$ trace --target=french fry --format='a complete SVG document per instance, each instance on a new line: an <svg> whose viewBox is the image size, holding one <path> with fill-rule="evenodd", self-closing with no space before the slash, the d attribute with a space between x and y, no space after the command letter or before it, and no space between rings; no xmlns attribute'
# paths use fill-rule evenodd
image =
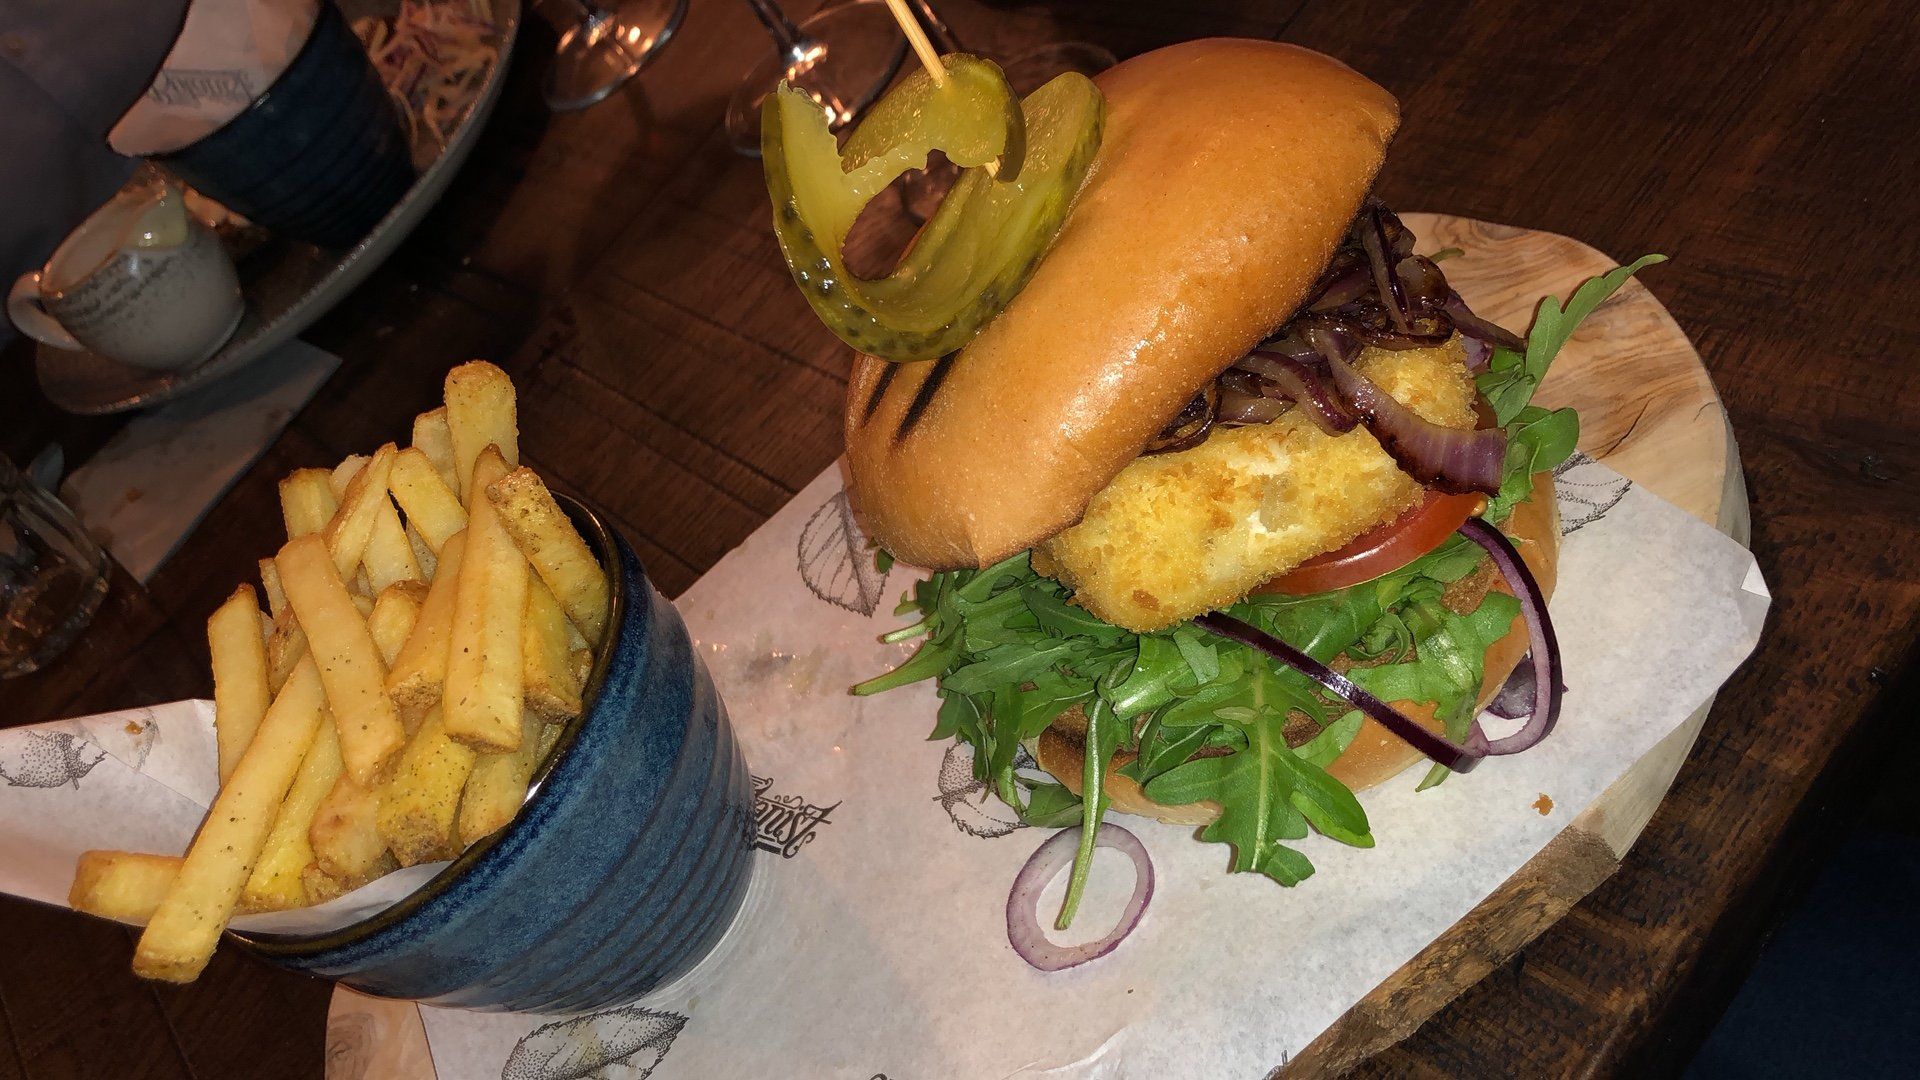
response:
<svg viewBox="0 0 1920 1080"><path fill-rule="evenodd" d="M548 726L537 716L528 711L522 718L519 744L509 751L479 755L475 761L461 800L457 824L460 844L464 848L506 825L518 811L525 799L530 778L535 766L541 739L541 729Z"/></svg>
<svg viewBox="0 0 1920 1080"><path fill-rule="evenodd" d="M428 546L421 534L409 523L402 526L408 543L413 552L415 560L421 571L420 581L431 581L436 573L438 561L435 550Z"/></svg>
<svg viewBox="0 0 1920 1080"><path fill-rule="evenodd" d="M535 768L548 759L557 743L561 734L564 729L563 725L550 723L545 725L540 732L537 750L535 756Z"/></svg>
<svg viewBox="0 0 1920 1080"><path fill-rule="evenodd" d="M382 496L376 509L373 529L362 557L362 570L367 574L371 588L376 593L397 582L427 580L393 502Z"/></svg>
<svg viewBox="0 0 1920 1080"><path fill-rule="evenodd" d="M340 746L347 773L364 788L375 783L385 762L404 744L405 734L396 707L383 688L386 670L367 626L342 583L323 540L315 534L289 541L275 558L290 607L307 637L308 650L317 664L338 729Z"/></svg>
<svg viewBox="0 0 1920 1080"><path fill-rule="evenodd" d="M344 500L348 489L353 479L372 459L372 455L352 454L345 458L329 472L328 480L330 489L337 503Z"/></svg>
<svg viewBox="0 0 1920 1080"><path fill-rule="evenodd" d="M572 650L571 658L576 680L581 686L584 691L591 674L594 658L592 650L584 647L579 647Z"/></svg>
<svg viewBox="0 0 1920 1080"><path fill-rule="evenodd" d="M337 734L332 723L323 721L315 735L272 824L268 837L242 892L239 906L248 911L275 911L310 904L301 876L303 869L313 862L314 856L309 837L310 827L321 802L329 793L343 771Z"/></svg>
<svg viewBox="0 0 1920 1080"><path fill-rule="evenodd" d="M329 875L316 864L304 868L301 875L309 903L315 905L327 902L351 890L398 869L399 865L390 854L383 853L371 863L371 867L362 878L356 881L346 881Z"/></svg>
<svg viewBox="0 0 1920 1080"><path fill-rule="evenodd" d="M317 864L304 867L301 874L303 888L311 904L321 904L333 899L349 891L344 883L321 870Z"/></svg>
<svg viewBox="0 0 1920 1080"><path fill-rule="evenodd" d="M333 559L338 574L343 580L352 578L356 567L361 566L383 506L391 513L392 506L387 494L392 463L397 451L393 443L386 443L362 466L354 469L334 515L325 528L326 546ZM347 470L354 460L350 457L339 469Z"/></svg>
<svg viewBox="0 0 1920 1080"><path fill-rule="evenodd" d="M585 542L536 473L523 466L486 487L487 499L497 510L509 534L591 645L598 646L604 636L610 598L607 578Z"/></svg>
<svg viewBox="0 0 1920 1080"><path fill-rule="evenodd" d="M270 704L271 696L266 645L261 634L261 616L253 588L243 583L208 619L207 629L214 683L215 723L219 776L223 784L231 774Z"/></svg>
<svg viewBox="0 0 1920 1080"><path fill-rule="evenodd" d="M500 368L484 361L471 361L451 369L445 378L444 391L453 462L458 481L455 487L471 513L475 497L472 480L475 463L486 446L496 446L509 467L518 465L518 436L515 392L510 379Z"/></svg>
<svg viewBox="0 0 1920 1080"><path fill-rule="evenodd" d="M401 866L451 857L459 851L455 838L455 821L463 792L477 756L474 750L447 737L441 709L429 711L400 757L390 780L380 788L379 833Z"/></svg>
<svg viewBox="0 0 1920 1080"><path fill-rule="evenodd" d="M446 484L430 459L420 448L414 447L400 452L394 459L389 480L393 496L407 516L408 522L437 554L449 537L466 528L468 514L453 489Z"/></svg>
<svg viewBox="0 0 1920 1080"><path fill-rule="evenodd" d="M377 875L387 848L377 829L379 802L375 792L355 783L350 776L342 774L316 810L308 833L315 865L325 874L337 880L346 888L355 888Z"/></svg>
<svg viewBox="0 0 1920 1080"><path fill-rule="evenodd" d="M524 698L523 626L529 575L528 565L491 504L483 497L472 504L455 597L442 706L448 735L482 752L509 751L519 745ZM508 472L509 466L496 448L489 445L475 462L472 476L476 492ZM456 446L459 434L458 413L454 411Z"/></svg>
<svg viewBox="0 0 1920 1080"><path fill-rule="evenodd" d="M441 551L439 571L431 583L412 630L392 664L385 683L386 692L400 708L424 712L440 702L446 671L459 575L465 547L465 533L455 534Z"/></svg>
<svg viewBox="0 0 1920 1080"><path fill-rule="evenodd" d="M77 862L74 881L68 897L70 908L128 924L145 926L176 878L183 861L183 857L109 850L91 850L82 853Z"/></svg>
<svg viewBox="0 0 1920 1080"><path fill-rule="evenodd" d="M569 637L572 626L552 593L538 577L529 575L523 630L524 693L526 706L549 722L560 721L579 715L582 707L580 682L575 676Z"/></svg>
<svg viewBox="0 0 1920 1080"><path fill-rule="evenodd" d="M286 607L275 621L266 643L269 687L273 694L279 693L296 665L307 653L307 639L291 609Z"/></svg>
<svg viewBox="0 0 1920 1080"><path fill-rule="evenodd" d="M329 471L324 469L297 469L280 482L279 491L283 517L289 540L322 530L336 513L337 501L332 491Z"/></svg>
<svg viewBox="0 0 1920 1080"><path fill-rule="evenodd" d="M283 801L323 719L325 699L318 670L312 662L302 662L263 717L251 744L214 802L179 871L140 938L132 964L136 975L174 982L190 982L204 968L224 930L273 825L276 808Z"/></svg>
<svg viewBox="0 0 1920 1080"><path fill-rule="evenodd" d="M271 558L258 560L259 572L267 602L267 610L270 615L277 618L285 608L285 594L281 587L277 571Z"/></svg>
<svg viewBox="0 0 1920 1080"><path fill-rule="evenodd" d="M387 585L376 598L368 622L369 631L384 662L391 666L415 625L422 606L428 594L428 586L418 581L408 580Z"/></svg>
<svg viewBox="0 0 1920 1080"><path fill-rule="evenodd" d="M417 415L412 425L412 447L421 450L432 463L446 486L451 490L458 490L459 482L446 407L444 405Z"/></svg>

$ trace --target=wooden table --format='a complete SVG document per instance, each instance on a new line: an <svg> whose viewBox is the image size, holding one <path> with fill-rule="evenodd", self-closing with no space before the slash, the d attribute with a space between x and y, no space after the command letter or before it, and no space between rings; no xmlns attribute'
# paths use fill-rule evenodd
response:
<svg viewBox="0 0 1920 1080"><path fill-rule="evenodd" d="M1566 233L1618 256L1659 249L1674 257L1646 281L1693 338L1716 380L1742 448L1753 499L1753 546L1778 598L1758 655L1729 683L1678 781L1622 870L1517 958L1364 1068L1376 1075L1552 1075L1679 1070L1745 972L1767 927L1849 807L1847 794L1893 763L1920 676L1913 640L1920 621L1920 322L1913 317L1920 210L1910 177L1920 35L1895 4L1584 5L1288 2L980 4L947 0L940 7L973 46L992 52L1051 37L1091 39L1124 54L1212 33L1284 38L1338 55L1399 95L1406 117L1379 188L1389 203ZM717 125L733 80L765 41L744 4L701 0L666 53L636 86L581 114L549 116L538 100L551 32L530 26L500 109L467 171L404 251L308 336L344 358L341 370L145 589L123 576L83 641L46 672L0 685L0 724L17 724L209 693L202 620L279 538L276 478L401 436L411 415L435 401L444 368L473 355L498 360L521 385L526 457L557 484L607 507L669 595L682 590L836 456L847 358L790 285L771 238L758 165L732 155ZM0 1078L320 1076L328 987L224 949L198 984L182 989L138 983L126 970L132 935L120 928L7 899L0 907ZM54 437L82 459L118 426L53 414L16 355L0 366L0 447L19 457Z"/></svg>

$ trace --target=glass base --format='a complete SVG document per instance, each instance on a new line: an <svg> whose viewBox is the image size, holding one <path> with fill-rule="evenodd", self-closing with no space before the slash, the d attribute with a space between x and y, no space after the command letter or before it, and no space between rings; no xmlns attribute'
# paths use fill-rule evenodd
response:
<svg viewBox="0 0 1920 1080"><path fill-rule="evenodd" d="M621 0L608 3L588 3L586 17L560 37L546 92L548 106L557 112L581 109L601 101L643 69L672 36L685 14L689 0Z"/></svg>

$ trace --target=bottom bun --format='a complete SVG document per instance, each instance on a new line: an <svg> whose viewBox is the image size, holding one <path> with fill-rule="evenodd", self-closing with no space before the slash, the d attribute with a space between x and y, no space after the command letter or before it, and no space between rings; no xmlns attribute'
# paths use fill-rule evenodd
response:
<svg viewBox="0 0 1920 1080"><path fill-rule="evenodd" d="M1536 476L1531 498L1515 507L1503 530L1512 540L1545 594L1551 596L1555 584L1560 531L1552 476L1544 472ZM1368 717L1348 749L1327 768L1329 774L1356 792L1374 786L1423 759L1420 752ZM1041 735L1032 748L1039 765L1077 795L1080 791L1084 760L1085 717L1077 707L1062 716ZM1221 808L1211 801L1177 805L1160 804L1146 797L1138 782L1110 768L1104 786L1113 810L1177 824L1204 825L1216 819ZM1487 649L1479 708L1483 708L1501 688L1528 650L1529 637L1524 618L1516 618L1511 630ZM1394 702L1392 706L1434 732L1441 731L1434 702ZM1113 763L1120 766L1133 759L1131 752L1118 751ZM1496 580L1491 589L1510 594L1505 582Z"/></svg>

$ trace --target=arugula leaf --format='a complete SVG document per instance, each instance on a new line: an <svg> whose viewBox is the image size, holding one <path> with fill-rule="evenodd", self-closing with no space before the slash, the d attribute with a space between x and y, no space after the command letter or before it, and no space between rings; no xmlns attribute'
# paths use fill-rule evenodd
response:
<svg viewBox="0 0 1920 1080"><path fill-rule="evenodd" d="M1308 820L1292 798L1297 769L1311 769L1286 746L1281 719L1266 716L1248 727L1249 748L1227 756L1196 758L1158 777L1144 788L1146 796L1159 802L1175 804L1214 799L1223 807L1220 816L1201 831L1204 840L1229 844L1233 849L1232 870L1263 873L1284 885L1295 885L1313 872L1309 860L1281 842L1306 837ZM1351 808L1360 814L1360 826L1364 832L1365 822L1356 800ZM1329 785L1340 786L1320 772Z"/></svg>
<svg viewBox="0 0 1920 1080"><path fill-rule="evenodd" d="M1523 355L1507 348L1495 348L1486 369L1477 377L1477 386L1494 410L1497 423L1503 427L1513 422L1543 380L1552 361L1585 317L1607 300L1639 270L1666 260L1664 255L1650 254L1608 273L1590 279L1577 287L1564 307L1554 296L1544 297L1538 305Z"/></svg>
<svg viewBox="0 0 1920 1080"><path fill-rule="evenodd" d="M1045 828L1062 828L1078 823L1082 813L1082 803L1078 796L1062 784L1022 780L1018 783L1031 791L1025 806L1018 808L1022 821L1029 826Z"/></svg>
<svg viewBox="0 0 1920 1080"><path fill-rule="evenodd" d="M1523 353L1503 348L1494 349L1486 370L1476 377L1476 386L1494 410L1496 421L1507 430L1508 442L1500 489L1482 516L1496 523L1505 519L1513 506L1530 496L1534 474L1555 468L1575 451L1579 430L1577 415L1570 409L1547 410L1529 405L1555 357L1583 320L1610 297L1639 270L1666 260L1664 255L1652 254L1588 280L1575 289L1564 306L1552 295L1541 300Z"/></svg>
<svg viewBox="0 0 1920 1080"><path fill-rule="evenodd" d="M1103 696L1095 700L1088 711L1083 756L1081 834L1078 849L1056 928L1062 930L1068 929L1080 903L1090 868L1099 826L1110 801L1104 791L1104 781L1112 755L1118 743L1118 721Z"/></svg>

